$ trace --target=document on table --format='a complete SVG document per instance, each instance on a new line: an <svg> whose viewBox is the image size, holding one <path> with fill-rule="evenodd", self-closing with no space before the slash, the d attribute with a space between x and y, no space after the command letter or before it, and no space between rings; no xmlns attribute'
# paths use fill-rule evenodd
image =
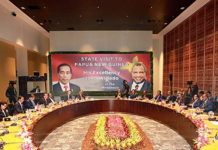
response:
<svg viewBox="0 0 218 150"><path fill-rule="evenodd" d="M218 121L209 121L214 125L218 125Z"/></svg>

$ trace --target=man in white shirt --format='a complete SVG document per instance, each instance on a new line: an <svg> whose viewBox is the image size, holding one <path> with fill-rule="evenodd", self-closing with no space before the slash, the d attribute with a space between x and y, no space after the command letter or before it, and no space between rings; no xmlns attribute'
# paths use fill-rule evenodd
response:
<svg viewBox="0 0 218 150"><path fill-rule="evenodd" d="M54 99L52 98L52 94L50 93L48 93L48 98L52 101L50 102L55 103Z"/></svg>

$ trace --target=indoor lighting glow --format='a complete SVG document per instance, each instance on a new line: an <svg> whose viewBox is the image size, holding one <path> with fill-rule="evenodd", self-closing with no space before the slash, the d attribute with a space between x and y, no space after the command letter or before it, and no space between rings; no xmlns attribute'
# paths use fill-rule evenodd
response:
<svg viewBox="0 0 218 150"><path fill-rule="evenodd" d="M164 23L164 25L167 25L167 23Z"/></svg>
<svg viewBox="0 0 218 150"><path fill-rule="evenodd" d="M43 23L40 23L40 25L43 25Z"/></svg>
<svg viewBox="0 0 218 150"><path fill-rule="evenodd" d="M186 8L184 7L179 8L182 10L183 10Z"/></svg>
<svg viewBox="0 0 218 150"><path fill-rule="evenodd" d="M24 10L25 8L26 7L22 7L20 8Z"/></svg>

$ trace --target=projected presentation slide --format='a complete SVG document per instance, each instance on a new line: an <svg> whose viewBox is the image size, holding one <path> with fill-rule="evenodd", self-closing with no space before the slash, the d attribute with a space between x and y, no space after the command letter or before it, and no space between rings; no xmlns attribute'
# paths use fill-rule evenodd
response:
<svg viewBox="0 0 218 150"><path fill-rule="evenodd" d="M123 80L127 80L127 81L130 86L131 90L134 89L138 91L150 90L150 53L130 54L123 54L51 54L52 77L53 91L78 91L81 89L85 91L116 91L123 88Z"/></svg>

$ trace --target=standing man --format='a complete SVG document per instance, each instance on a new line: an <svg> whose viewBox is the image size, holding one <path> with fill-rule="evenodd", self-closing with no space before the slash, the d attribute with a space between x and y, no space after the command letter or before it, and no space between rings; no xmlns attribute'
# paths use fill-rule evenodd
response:
<svg viewBox="0 0 218 150"><path fill-rule="evenodd" d="M24 98L23 96L19 96L18 98L18 102L15 104L14 109L14 113L16 114L20 113L24 113L26 109L25 108L23 104Z"/></svg>
<svg viewBox="0 0 218 150"><path fill-rule="evenodd" d="M192 91L192 96L195 97L193 96L198 94L198 89L197 82L193 82Z"/></svg>
<svg viewBox="0 0 218 150"><path fill-rule="evenodd" d="M59 80L59 82L53 85L53 91L80 91L80 87L74 84L70 83L70 82L72 75L72 67L71 69L70 65L63 63L64 64L60 64L57 69L57 76Z"/></svg>
<svg viewBox="0 0 218 150"><path fill-rule="evenodd" d="M15 105L16 102L16 99L15 98L17 94L17 91L16 90L11 83L9 83L9 87L7 89L5 94L7 98L8 97L11 104L12 104L13 101Z"/></svg>
<svg viewBox="0 0 218 150"><path fill-rule="evenodd" d="M130 86L129 86L127 81L125 80L122 82L124 83L124 87L123 92L124 90L123 95L124 97L125 95L127 99L128 98L130 94Z"/></svg>
<svg viewBox="0 0 218 150"><path fill-rule="evenodd" d="M131 89L131 90L136 89L137 91L150 90L150 83L146 81L146 75L147 71L146 67L142 64L141 63L137 63L133 66L132 71L132 81L133 82L129 83L129 85Z"/></svg>

